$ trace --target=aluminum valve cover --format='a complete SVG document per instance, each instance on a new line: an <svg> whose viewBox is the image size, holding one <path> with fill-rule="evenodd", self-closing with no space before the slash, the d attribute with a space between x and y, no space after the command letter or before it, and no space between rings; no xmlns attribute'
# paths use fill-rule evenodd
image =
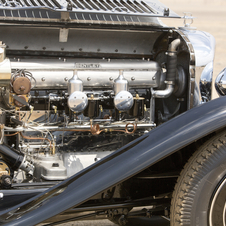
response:
<svg viewBox="0 0 226 226"><path fill-rule="evenodd" d="M73 77L73 71L77 70L78 77L82 80L84 89L88 88L97 89L112 89L114 84L114 80L118 78L121 69L124 77L129 83L129 87L141 87L143 88L158 87L160 83L161 69L157 62L152 61L138 60L111 60L109 61L105 59L104 60L90 59L69 59L65 62L60 61L56 59L45 59L47 60L39 59L33 60L24 59L19 62L11 61L11 65L12 69L22 69L26 68L27 71L31 72L36 80L36 85L34 89L41 89L45 88L54 89L67 89L68 80Z"/></svg>

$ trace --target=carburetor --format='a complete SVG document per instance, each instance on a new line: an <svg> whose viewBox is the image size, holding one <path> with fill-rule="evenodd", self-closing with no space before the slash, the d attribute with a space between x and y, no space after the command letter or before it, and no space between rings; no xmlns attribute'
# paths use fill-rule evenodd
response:
<svg viewBox="0 0 226 226"><path fill-rule="evenodd" d="M138 112L137 106L140 106L139 101L144 105L143 97L138 96L141 89L159 88L161 77L163 73L157 62L146 60L127 60L117 59L111 60L101 59L69 59L65 61L53 59L38 59L34 61L33 59L21 59L19 62L11 59L11 67L12 73L9 103L11 106L22 107L28 103L34 106L35 110L64 110L66 106L73 112L77 114L83 113L84 117L94 118L99 116L99 111L103 112L104 108L112 109L112 107L119 112L130 112L133 116L134 112ZM135 111L133 110L134 100L136 104Z"/></svg>

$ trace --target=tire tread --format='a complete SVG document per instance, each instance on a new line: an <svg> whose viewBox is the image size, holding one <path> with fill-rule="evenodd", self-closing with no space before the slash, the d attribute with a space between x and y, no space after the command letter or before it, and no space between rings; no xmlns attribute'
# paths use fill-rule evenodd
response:
<svg viewBox="0 0 226 226"><path fill-rule="evenodd" d="M215 159L217 159L225 154L226 135L224 130L223 133L212 138L206 143L204 144L196 151L185 165L178 178L172 195L171 208L171 215L170 217L172 226L191 226L191 215L192 205L194 200L198 182L203 178L206 173L208 173L210 166L214 163Z"/></svg>

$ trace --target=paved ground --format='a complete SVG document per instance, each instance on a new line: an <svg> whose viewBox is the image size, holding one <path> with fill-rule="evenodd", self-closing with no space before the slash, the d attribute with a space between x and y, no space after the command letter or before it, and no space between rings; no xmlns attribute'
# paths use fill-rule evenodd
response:
<svg viewBox="0 0 226 226"><path fill-rule="evenodd" d="M180 15L183 15L183 12L192 12L193 16L195 17L194 22L192 26L196 27L201 30L211 33L216 39L216 51L214 67L214 78L226 65L226 59L225 55L226 47L225 49L226 35L226 27L225 23L226 19L226 0L192 0L162 0L161 2L163 3ZM106 220L100 221L86 221L70 223L64 224L64 226L111 226L116 225ZM183 26L183 20L173 19L168 20L164 20L164 23L170 26ZM216 94L213 95L216 97Z"/></svg>

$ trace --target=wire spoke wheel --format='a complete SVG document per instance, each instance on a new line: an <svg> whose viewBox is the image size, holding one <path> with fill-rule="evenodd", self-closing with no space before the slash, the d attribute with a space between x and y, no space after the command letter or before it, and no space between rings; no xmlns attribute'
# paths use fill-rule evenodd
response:
<svg viewBox="0 0 226 226"><path fill-rule="evenodd" d="M214 226L217 224L224 226L226 226L226 186L226 177L224 177L224 178L219 184L214 194L213 195L210 205L209 216L209 226Z"/></svg>

